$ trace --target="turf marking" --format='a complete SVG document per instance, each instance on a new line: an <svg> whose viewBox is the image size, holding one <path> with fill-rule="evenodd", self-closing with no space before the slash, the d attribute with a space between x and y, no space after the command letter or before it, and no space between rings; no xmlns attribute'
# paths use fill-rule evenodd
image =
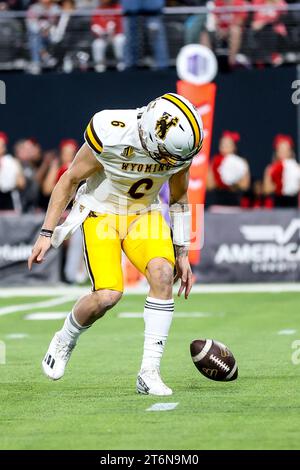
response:
<svg viewBox="0 0 300 470"><path fill-rule="evenodd" d="M292 335L296 333L298 331L295 329L285 329L278 331L278 333L276 334L281 335Z"/></svg>
<svg viewBox="0 0 300 470"><path fill-rule="evenodd" d="M69 312L36 312L29 314L25 315L24 319L27 320L53 320L62 319L66 318Z"/></svg>
<svg viewBox="0 0 300 470"><path fill-rule="evenodd" d="M220 314L215 314L208 312L176 312L175 311L174 316L178 318L196 318L211 317L217 315L222 315ZM133 312L121 312L117 314L119 318L143 318L143 313ZM223 313L222 316L224 315Z"/></svg>
<svg viewBox="0 0 300 470"><path fill-rule="evenodd" d="M69 312L36 312L25 315L24 320L52 320L63 319L67 316ZM215 314L208 312L177 312L173 315L178 318L203 318L215 316L224 316L224 313L219 314ZM143 313L137 312L121 312L116 315L120 318L133 319L139 318L143 318Z"/></svg>
<svg viewBox="0 0 300 470"><path fill-rule="evenodd" d="M25 333L13 333L5 335L6 340L7 339L11 339L15 340L27 338L29 335Z"/></svg>
<svg viewBox="0 0 300 470"><path fill-rule="evenodd" d="M192 293L198 294L201 293L205 294L226 293L270 293L293 292L300 292L300 283L255 283L251 284L201 284L193 286ZM41 296L54 296L72 295L76 298L81 295L89 293L90 289L85 286L67 286L59 284L51 287L46 287L42 286L38 287L4 287L0 288L0 297L7 298L18 296L24 297ZM125 294L144 294L148 292L148 287L144 285L126 288ZM178 286L174 286L174 293L178 292Z"/></svg>
<svg viewBox="0 0 300 470"><path fill-rule="evenodd" d="M145 410L147 411L169 411L175 409L178 405L180 403L176 402L178 403L156 403L154 404L150 407Z"/></svg>
<svg viewBox="0 0 300 470"><path fill-rule="evenodd" d="M55 306L67 303L68 302L73 301L78 297L75 295L67 295L61 297L48 300L39 302L30 303L14 305L0 308L0 316L19 312L26 311L39 308L46 308Z"/></svg>
<svg viewBox="0 0 300 470"><path fill-rule="evenodd" d="M32 297L49 296L53 296L58 297L66 295L72 295L74 299L80 295L90 293L91 289L86 286L70 286L62 285L58 284L51 287L43 286L39 286L33 287L29 286L25 287L22 286L18 287L0 287L0 298L24 297Z"/></svg>

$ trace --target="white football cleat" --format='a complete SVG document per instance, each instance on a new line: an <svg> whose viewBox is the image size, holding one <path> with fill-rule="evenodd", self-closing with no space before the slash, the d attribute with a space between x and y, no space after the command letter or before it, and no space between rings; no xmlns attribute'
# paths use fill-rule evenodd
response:
<svg viewBox="0 0 300 470"><path fill-rule="evenodd" d="M59 380L64 374L65 368L70 358L72 351L76 345L63 342L59 335L59 332L56 332L50 344L47 352L42 362L42 367L44 372L47 377L53 380Z"/></svg>
<svg viewBox="0 0 300 470"><path fill-rule="evenodd" d="M164 384L161 378L160 373L158 369L144 369L138 374L137 381L136 385L138 393L147 395L168 396L172 395L172 390Z"/></svg>

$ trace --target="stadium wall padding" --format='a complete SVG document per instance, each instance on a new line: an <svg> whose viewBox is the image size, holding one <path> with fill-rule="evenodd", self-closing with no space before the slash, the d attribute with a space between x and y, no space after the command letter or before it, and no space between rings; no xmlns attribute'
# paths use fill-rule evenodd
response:
<svg viewBox="0 0 300 470"><path fill-rule="evenodd" d="M277 209L275 210L245 210L233 213L213 213L207 212L205 216L204 233L204 244L201 253L201 262L192 268L197 282L206 283L293 282L300 282L300 244L299 240L300 220L300 211L296 209Z"/></svg>
<svg viewBox="0 0 300 470"><path fill-rule="evenodd" d="M111 71L101 74L91 72L67 74L49 73L39 76L33 76L15 73L1 74L0 79L6 82L7 104L0 106L0 130L7 132L10 138L10 145L18 139L29 136L35 136L45 149L55 148L62 138L73 137L81 141L85 126L94 113L104 108L128 108L142 106L155 97L167 91L176 92L176 71L171 69L164 71L127 71L120 73ZM218 86L212 152L217 150L218 139L223 129L237 130L241 133L240 153L248 159L254 176L259 178L272 157L272 139L276 133L289 133L297 142L297 107L291 101L292 90L291 86L296 77L296 67L285 68L258 70L242 70L229 74L219 74L216 80Z"/></svg>
<svg viewBox="0 0 300 470"><path fill-rule="evenodd" d="M27 214L22 216L11 214L7 215L1 214L0 219L0 286L27 285L51 285L60 282L61 258L61 249L52 249L48 252L45 260L42 264L34 265L32 271L29 272L27 266L27 260L31 253L33 245L37 237L44 219L44 214Z"/></svg>

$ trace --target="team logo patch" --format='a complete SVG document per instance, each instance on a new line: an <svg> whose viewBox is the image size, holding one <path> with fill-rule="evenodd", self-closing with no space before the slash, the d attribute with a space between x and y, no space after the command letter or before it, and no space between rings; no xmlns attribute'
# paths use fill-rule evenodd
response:
<svg viewBox="0 0 300 470"><path fill-rule="evenodd" d="M179 121L179 117L172 117L169 113L165 112L164 112L162 116L162 117L157 120L155 129L156 133L156 136L160 138L161 139L165 139L170 128L177 125Z"/></svg>
<svg viewBox="0 0 300 470"><path fill-rule="evenodd" d="M126 157L131 157L134 153L134 148L130 146L128 147L127 147L122 151L121 156Z"/></svg>
<svg viewBox="0 0 300 470"><path fill-rule="evenodd" d="M230 356L230 353L226 347L225 348L220 346L219 345L220 353L222 358L225 358Z"/></svg>
<svg viewBox="0 0 300 470"><path fill-rule="evenodd" d="M218 372L218 370L216 369L202 368L203 372L208 375L208 376L212 378L217 376Z"/></svg>

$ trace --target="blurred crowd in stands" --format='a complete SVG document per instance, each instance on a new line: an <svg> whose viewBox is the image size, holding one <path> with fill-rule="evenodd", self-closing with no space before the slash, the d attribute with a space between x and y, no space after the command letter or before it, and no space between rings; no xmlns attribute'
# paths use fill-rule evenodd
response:
<svg viewBox="0 0 300 470"><path fill-rule="evenodd" d="M59 69L69 73L75 68L85 71L92 66L97 72L104 72L107 67L116 67L119 71L139 65L160 69L172 65L181 46L188 43L199 43L214 49L219 56L224 50L230 67L271 64L275 66L280 65L285 61L295 62L299 59L298 54L300 35L300 10L288 11L288 1L281 0L118 0L0 0L0 65L4 62L12 67L24 60L24 67L29 73L38 74L43 69ZM210 9L200 14L178 13L174 18L170 15L163 15L164 6L173 7L206 6ZM6 10L17 11L27 11L25 18L1 16L1 12ZM221 11L214 8L243 7L244 11ZM259 7L257 11L245 11L246 6Z"/></svg>
<svg viewBox="0 0 300 470"><path fill-rule="evenodd" d="M51 193L55 185L61 176L67 169L74 158L78 148L77 142L73 139L66 139L61 141L57 150L43 151L39 143L33 138L24 138L14 143L12 155L7 152L8 138L6 133L0 131L0 213L5 214L37 213L46 210ZM81 232L77 231L64 245L61 273L63 281L70 283L83 282L88 278L84 265L81 247ZM68 207L63 216L63 220L68 212Z"/></svg>
<svg viewBox="0 0 300 470"><path fill-rule="evenodd" d="M236 132L225 130L220 138L218 154L212 156L207 177L207 195L206 204L207 208L225 207L248 208L298 207L300 188L300 165L296 159L294 143L291 135L279 134L275 136L272 144L274 152L270 156L270 163L266 168L262 179L258 180L251 177L251 162L240 156L238 147L241 136ZM34 138L25 138L16 142L11 148L12 152L8 154L8 136L0 130L0 211L15 211L19 213L26 213L46 210L50 195L56 183L64 172L68 169L78 149L78 143L71 137L61 141L57 149L44 151Z"/></svg>
<svg viewBox="0 0 300 470"><path fill-rule="evenodd" d="M262 179L254 179L251 175L249 164L247 160L239 155L238 146L240 139L239 133L226 130L222 135L219 142L219 153L213 156L210 162L207 181L207 193L206 206L213 208L223 206L249 209L261 208L270 209L274 207L281 208L294 208L299 206L300 178L300 166L296 158L294 141L290 135L282 134L277 134L272 141L273 151L269 164L266 168Z"/></svg>
<svg viewBox="0 0 300 470"><path fill-rule="evenodd" d="M14 144L12 154L7 152L8 138L5 132L0 132L0 210L13 210L21 213L25 213L46 210L50 195L56 183L68 167L74 158L78 148L77 142L73 139L67 139L60 142L58 150L43 151L40 145L35 139L30 137L19 140Z"/></svg>

